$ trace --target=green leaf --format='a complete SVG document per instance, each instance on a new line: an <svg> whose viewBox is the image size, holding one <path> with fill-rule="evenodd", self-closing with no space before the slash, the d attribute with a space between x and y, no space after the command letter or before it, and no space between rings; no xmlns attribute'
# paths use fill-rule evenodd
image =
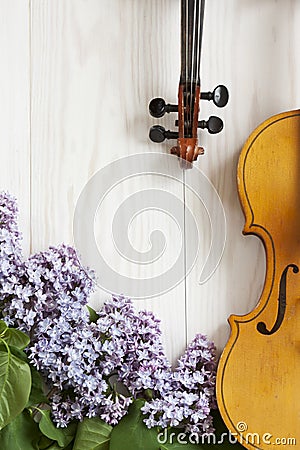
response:
<svg viewBox="0 0 300 450"><path fill-rule="evenodd" d="M62 450L62 446L61 448L57 443L55 443L45 449L43 450ZM66 447L64 447L64 450L73 450L73 446L72 443Z"/></svg>
<svg viewBox="0 0 300 450"><path fill-rule="evenodd" d="M24 362L28 363L28 359L26 353L25 355L24 351L12 345L9 345L9 348L12 354L19 359ZM6 351L6 347L2 347L0 343L0 350L2 350Z"/></svg>
<svg viewBox="0 0 300 450"><path fill-rule="evenodd" d="M31 375L29 365L24 361L23 361L12 354L8 346L7 346L6 351L0 351L0 429L4 428L11 421L19 414L23 411L28 401L31 388Z"/></svg>
<svg viewBox="0 0 300 450"><path fill-rule="evenodd" d="M10 351L10 352L19 359L24 362L28 363L28 359L27 356L24 351L12 345L8 345L1 337L0 340L0 351L7 352L8 347Z"/></svg>
<svg viewBox="0 0 300 450"><path fill-rule="evenodd" d="M49 446L45 449L43 450L62 450L62 446L61 448L57 443L55 443ZM64 448L66 448L65 446Z"/></svg>
<svg viewBox="0 0 300 450"><path fill-rule="evenodd" d="M50 449L53 445L53 440L48 438L45 436L40 432L41 433L41 437L38 443L38 446L39 450L46 450ZM58 446L57 448L62 448Z"/></svg>
<svg viewBox="0 0 300 450"><path fill-rule="evenodd" d="M55 442L51 439L49 439L45 436L42 436L38 443L38 449L41 450L62 450L62 447L59 446L57 442ZM73 450L73 440L69 445L63 448L65 450Z"/></svg>
<svg viewBox="0 0 300 450"><path fill-rule="evenodd" d="M62 446L61 448L56 442L54 444L53 441L50 441L53 443L44 448L39 447L39 450L62 450ZM70 447L68 446L69 447L64 447L64 449L66 449Z"/></svg>
<svg viewBox="0 0 300 450"><path fill-rule="evenodd" d="M38 442L40 438L41 434L39 430L38 426L31 417L28 411L24 410L21 414L16 417L13 421L0 431L0 436L1 450L35 450L39 449Z"/></svg>
<svg viewBox="0 0 300 450"><path fill-rule="evenodd" d="M27 408L31 406L37 405L41 403L48 403L49 401L44 392L44 385L43 380L40 374L34 367L30 366L32 382L30 395L29 400L27 404Z"/></svg>
<svg viewBox="0 0 300 450"><path fill-rule="evenodd" d="M96 323L99 318L99 316L93 308L88 305L86 305L87 309L88 309L90 318L90 322L92 322Z"/></svg>
<svg viewBox="0 0 300 450"><path fill-rule="evenodd" d="M159 444L157 438L157 433L156 429L148 429L143 421L144 416L141 411L141 407L145 404L143 400L136 400L130 407L127 415L121 420L117 426L115 426L111 434L110 450L153 450L159 450Z"/></svg>
<svg viewBox="0 0 300 450"><path fill-rule="evenodd" d="M0 335L4 334L8 327L6 323L4 322L6 321L0 320Z"/></svg>
<svg viewBox="0 0 300 450"><path fill-rule="evenodd" d="M27 347L30 341L30 339L26 334L19 330L12 328L7 328L2 338L10 345L22 350Z"/></svg>
<svg viewBox="0 0 300 450"><path fill-rule="evenodd" d="M93 418L86 418L81 422L79 423L73 450L111 450L110 444L109 444L112 427L97 417ZM123 446L118 448L123 450Z"/></svg>
<svg viewBox="0 0 300 450"><path fill-rule="evenodd" d="M50 418L50 410L39 410L41 414L41 419L39 423L39 427L42 433L47 437L52 440L57 442L60 447L66 447L74 438L76 432L77 424L71 424L65 428L57 428Z"/></svg>

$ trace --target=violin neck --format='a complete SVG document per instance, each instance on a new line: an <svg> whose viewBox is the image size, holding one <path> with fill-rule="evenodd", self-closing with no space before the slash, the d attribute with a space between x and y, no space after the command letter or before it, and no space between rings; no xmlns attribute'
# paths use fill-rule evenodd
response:
<svg viewBox="0 0 300 450"><path fill-rule="evenodd" d="M181 67L180 84L191 85L200 85L200 65L202 41L205 0L181 0Z"/></svg>

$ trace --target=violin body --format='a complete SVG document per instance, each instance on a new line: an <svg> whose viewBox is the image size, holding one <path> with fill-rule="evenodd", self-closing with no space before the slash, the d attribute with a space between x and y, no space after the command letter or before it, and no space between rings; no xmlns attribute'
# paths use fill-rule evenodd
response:
<svg viewBox="0 0 300 450"><path fill-rule="evenodd" d="M229 321L231 328L231 335L220 360L217 376L217 401L222 416L229 430L246 449L279 449L281 444L285 449L296 449L300 444L300 265L300 110L275 115L258 127L249 138L242 151L238 167L238 189L241 203L245 216L244 234L254 234L262 240L266 253L266 275L264 287L260 300L254 310L245 316L230 316Z"/></svg>

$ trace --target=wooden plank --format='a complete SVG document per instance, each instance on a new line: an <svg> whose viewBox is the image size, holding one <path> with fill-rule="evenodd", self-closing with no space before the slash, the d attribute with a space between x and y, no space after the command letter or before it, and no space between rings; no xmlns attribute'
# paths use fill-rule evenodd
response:
<svg viewBox="0 0 300 450"><path fill-rule="evenodd" d="M29 45L30 41L29 26L29 2L21 0L2 0L0 4L0 48L1 60L0 83L0 133L1 177L0 190L8 191L17 197L20 211L20 225L24 238L24 254L28 255L30 247L30 100L30 62Z"/></svg>
<svg viewBox="0 0 300 450"><path fill-rule="evenodd" d="M33 249L39 250L62 241L73 243L72 229L74 210L80 193L93 174L118 158L138 153L159 152L154 168L170 173L169 167L162 165L160 155L167 151L166 146L156 146L148 141L148 129L155 121L148 116L148 102L154 96L164 95L171 102L176 101L178 77L179 49L179 10L177 2L170 0L158 0L147 2L132 0L88 0L44 1L32 0L32 160L33 174L32 195L33 225ZM183 202L181 179L182 173L178 170L179 181L170 182L152 175L145 177L139 176L110 192L109 201L97 212L96 221L99 225L97 238L100 242L100 250L112 257L110 263L119 273L124 272L134 280L144 268L130 264L115 251L109 226L111 210L134 192L155 187L160 190L169 190ZM135 301L138 308L150 308L162 319L165 341L169 357L174 360L185 347L186 339L184 286L181 282L175 289L151 299ZM157 215L146 214L137 218L136 226L131 233L132 245L140 251L147 249L149 233L157 226ZM161 217L160 225L166 224L164 230L169 247L165 260L148 271L147 276L151 278L159 271L165 271L178 253L174 240L174 225ZM99 304L108 294L99 290L93 304ZM171 118L165 118L166 126L170 125ZM122 292L122 285L116 284L116 289ZM175 39L170 40L170 29Z"/></svg>

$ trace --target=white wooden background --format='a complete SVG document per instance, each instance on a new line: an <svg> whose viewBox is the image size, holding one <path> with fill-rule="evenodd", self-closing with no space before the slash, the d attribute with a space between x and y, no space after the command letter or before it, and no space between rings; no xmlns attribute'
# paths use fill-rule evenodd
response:
<svg viewBox="0 0 300 450"><path fill-rule="evenodd" d="M72 229L73 213L79 194L92 175L109 163L123 156L153 150L161 154L166 153L171 145L155 145L148 141L148 129L155 121L147 113L149 99L161 95L171 102L176 102L179 67L179 0L0 0L0 121L1 189L9 190L18 197L21 211L21 224L24 235L25 254L45 249L49 244L73 243ZM200 136L207 153L196 162L215 186L222 200L226 214L228 232L224 255L217 270L207 283L199 286L198 279L210 238L209 223L198 200L189 192L185 200L199 221L199 229L203 230L203 249L195 266L182 283L164 295L143 301L136 301L137 306L152 309L161 319L168 356L174 361L197 332L206 333L222 349L230 332L226 318L232 313L242 314L252 309L259 297L263 285L265 256L261 243L254 237L243 237L241 233L244 221L236 190L236 166L240 150L249 133L270 115L299 107L300 98L300 0L208 0L206 4L202 67L202 88L207 91L219 83L225 83L230 91L230 101L226 109L217 111L213 105L202 102L202 118L218 113L225 120L225 129L219 136L209 136L203 131ZM106 231L101 230L103 248L117 269L131 271L111 245L109 227L111 207L132 193L131 189L139 190L153 187L168 190L183 200L182 188L179 183L166 181L158 185L154 175L119 187L97 219ZM137 249L144 250L150 231L160 223L170 249L161 263L162 269L170 265L180 243L173 222L150 213L140 216L131 235ZM92 304L100 304L108 294L99 291ZM160 122L172 128L172 118L168 117Z"/></svg>

